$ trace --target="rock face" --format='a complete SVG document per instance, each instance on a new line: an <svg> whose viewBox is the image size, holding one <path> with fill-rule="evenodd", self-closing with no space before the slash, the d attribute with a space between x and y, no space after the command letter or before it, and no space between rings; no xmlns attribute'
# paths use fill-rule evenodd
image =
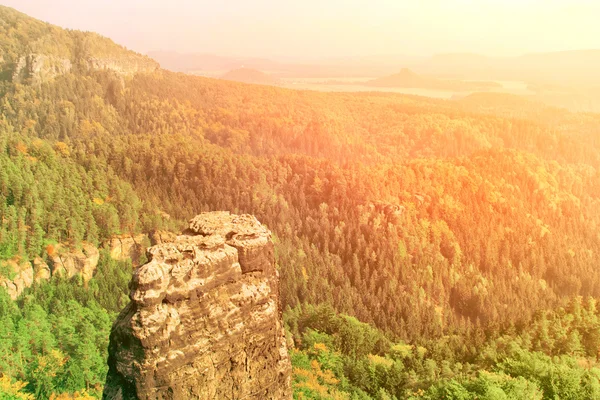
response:
<svg viewBox="0 0 600 400"><path fill-rule="evenodd" d="M34 277L34 270L30 262L21 260L19 256L14 258L1 262L4 270L8 271L7 276L1 276L4 274L0 273L0 285L5 287L11 299L16 300L25 289L33 285Z"/></svg>
<svg viewBox="0 0 600 400"><path fill-rule="evenodd" d="M140 234L135 236L129 235L119 235L113 237L104 243L104 247L108 249L112 258L118 260L122 260L131 259L134 266L138 265L141 257L144 253L150 240L146 234Z"/></svg>
<svg viewBox="0 0 600 400"><path fill-rule="evenodd" d="M111 70L122 76L131 76L140 73L151 73L156 71L160 68L158 63L147 57L141 57L138 55L132 55L131 57L123 56L116 58L101 58L93 57L88 60L88 65L94 69L106 69Z"/></svg>
<svg viewBox="0 0 600 400"><path fill-rule="evenodd" d="M81 250L67 250L61 245L57 245L54 254L50 255L52 275L57 274L62 274L69 278L80 274L84 282L88 281L92 278L98 264L99 258L99 251L95 246L84 242Z"/></svg>
<svg viewBox="0 0 600 400"><path fill-rule="evenodd" d="M51 277L51 271L48 265L40 257L36 257L33 262L33 268L34 278L35 282L39 282L45 280L49 280Z"/></svg>
<svg viewBox="0 0 600 400"><path fill-rule="evenodd" d="M39 54L29 54L19 58L14 70L13 77L13 82L22 82L27 78L31 78L34 83L38 83L49 80L55 77L69 72L72 68L72 64L70 60L58 57Z"/></svg>
<svg viewBox="0 0 600 400"><path fill-rule="evenodd" d="M17 256L5 261L0 261L0 285L5 287L10 297L15 300L22 294L25 289L31 287L34 282L38 283L49 280L53 274L60 274L65 275L69 278L80 274L85 282L89 281L95 272L99 259L99 250L89 243L82 243L82 250L69 250L66 245L57 245L52 253L52 255L48 254L51 267L40 257L36 257L32 262L24 260Z"/></svg>
<svg viewBox="0 0 600 400"><path fill-rule="evenodd" d="M47 81L60 75L64 75L72 70L73 64L70 59L49 55L33 53L29 53L18 58L13 73L12 78L13 82L22 83L29 79L35 84L39 84ZM159 64L147 57L137 55L106 58L91 57L85 61L86 65L91 69L104 70L111 70L122 76L132 76L138 73L151 73L156 71L160 68Z"/></svg>
<svg viewBox="0 0 600 400"><path fill-rule="evenodd" d="M109 369L103 399L291 399L290 379L291 367L287 351L279 304L278 281L270 232L250 215L237 216L224 212L202 213L190 221L190 227L173 241L155 245L148 250L149 262L136 270L131 284L130 303L120 314L112 329L109 348Z"/></svg>
<svg viewBox="0 0 600 400"><path fill-rule="evenodd" d="M177 236L175 233L167 231L161 230L158 230L151 232L149 236L151 243L152 246L159 244L171 242L175 241Z"/></svg>

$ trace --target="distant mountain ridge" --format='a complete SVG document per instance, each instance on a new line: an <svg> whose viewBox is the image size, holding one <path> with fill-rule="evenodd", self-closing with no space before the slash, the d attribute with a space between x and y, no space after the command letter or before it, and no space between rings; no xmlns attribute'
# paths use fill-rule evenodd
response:
<svg viewBox="0 0 600 400"><path fill-rule="evenodd" d="M165 68L173 71L191 73L206 71L227 71L243 67L269 71L277 71L277 76L304 77L328 77L355 76L374 77L394 74L402 64L417 73L457 79L511 80L538 82L543 81L558 83L576 82L574 83L600 82L600 75L595 72L600 69L600 49L591 49L536 53L529 53L518 56L506 57L495 57L472 53L450 53L436 54L430 57L386 56L375 56L352 57L304 61L280 61L263 58L239 57L197 53L180 53L168 51L155 51L147 53Z"/></svg>
<svg viewBox="0 0 600 400"><path fill-rule="evenodd" d="M431 89L448 90L463 91L486 90L502 86L494 82L476 82L452 80L444 80L420 75L409 69L403 68L400 73L375 79L367 82L366 85L370 86L385 87L423 88Z"/></svg>
<svg viewBox="0 0 600 400"><path fill-rule="evenodd" d="M234 81L246 83L259 84L263 84L272 85L278 82L275 78L270 75L258 70L250 68L238 68L240 69L235 69L228 72L221 77L221 79L229 80Z"/></svg>
<svg viewBox="0 0 600 400"><path fill-rule="evenodd" d="M600 49L590 49L588 50L574 50L538 53L531 53L513 57L489 57L481 55L465 53L437 54L414 68L420 72L462 78L466 77L480 79L517 80L532 82L546 82L568 84L600 85L600 76L597 72L600 68Z"/></svg>
<svg viewBox="0 0 600 400"><path fill-rule="evenodd" d="M219 56L219 55L199 53L181 53L170 51L152 51L147 54L152 58L158 60L163 68L177 72L223 71L226 71L241 68L249 68L261 70L276 70L281 68L281 64L272 60L260 58L238 57Z"/></svg>

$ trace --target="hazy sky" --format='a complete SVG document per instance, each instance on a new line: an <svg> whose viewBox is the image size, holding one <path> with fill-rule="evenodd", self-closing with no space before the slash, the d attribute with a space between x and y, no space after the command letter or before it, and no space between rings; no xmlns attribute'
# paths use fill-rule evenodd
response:
<svg viewBox="0 0 600 400"><path fill-rule="evenodd" d="M37 18L65 27L96 31L135 51L170 50L182 52L201 52L231 55L310 58L362 55L425 55L448 52L475 52L490 55L514 55L526 52L600 48L600 0L287 0L0 0L2 4L10 6Z"/></svg>

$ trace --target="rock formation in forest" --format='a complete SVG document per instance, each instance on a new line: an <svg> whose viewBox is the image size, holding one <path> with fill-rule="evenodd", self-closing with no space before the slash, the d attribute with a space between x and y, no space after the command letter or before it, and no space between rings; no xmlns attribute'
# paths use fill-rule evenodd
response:
<svg viewBox="0 0 600 400"><path fill-rule="evenodd" d="M18 255L8 260L0 261L0 286L4 287L11 298L11 299L16 300L24 290L33 284L35 277L34 269L31 263L27 260L23 260Z"/></svg>
<svg viewBox="0 0 600 400"><path fill-rule="evenodd" d="M149 262L136 270L131 285L130 302L118 317L111 332L109 350L109 371L104 392L104 399L291 399L290 379L291 367L287 350L279 303L278 276L275 266L271 233L251 215L233 216L227 212L202 213L191 220L189 228L171 241L160 242L147 251Z"/></svg>
<svg viewBox="0 0 600 400"><path fill-rule="evenodd" d="M150 241L147 235L143 234L134 235L128 234L121 235L116 235L107 240L104 244L103 247L107 249L110 253L111 258L122 261L124 260L131 259L133 265L137 266Z"/></svg>
<svg viewBox="0 0 600 400"><path fill-rule="evenodd" d="M29 53L20 57L15 64L12 74L12 78L13 82L23 83L29 80L33 83L38 84L49 81L54 78L71 72L73 68L73 61L67 58L43 54ZM132 76L138 73L151 73L159 70L159 65L154 60L135 54L129 54L111 58L93 57L81 62L88 68L98 70L109 70L114 72L121 76ZM0 60L0 70L2 70L2 63Z"/></svg>
<svg viewBox="0 0 600 400"><path fill-rule="evenodd" d="M57 245L52 253L48 254L52 275L60 274L69 278L76 276L81 276L84 282L89 281L93 276L96 270L100 256L99 251L96 247L89 243L83 242L80 249L73 249L68 246L62 245Z"/></svg>
<svg viewBox="0 0 600 400"><path fill-rule="evenodd" d="M15 300L22 294L24 290L32 286L34 282L38 283L49 280L54 275L59 275L69 278L80 276L85 283L92 278L96 271L100 256L99 250L90 243L82 242L79 249L65 244L60 244L48 247L45 254L48 264L42 257L37 257L30 261L19 256L15 256L7 260L0 260L0 286L4 286L11 298Z"/></svg>

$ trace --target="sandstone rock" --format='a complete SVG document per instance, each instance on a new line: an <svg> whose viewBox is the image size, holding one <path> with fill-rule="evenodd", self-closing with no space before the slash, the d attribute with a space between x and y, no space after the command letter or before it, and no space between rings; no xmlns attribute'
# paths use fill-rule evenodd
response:
<svg viewBox="0 0 600 400"><path fill-rule="evenodd" d="M112 258L118 260L122 260L131 259L134 266L140 265L139 264L141 256L144 255L146 248L149 242L148 236L144 234L140 234L135 236L129 235L119 235L113 237L104 243L104 247L108 249Z"/></svg>
<svg viewBox="0 0 600 400"><path fill-rule="evenodd" d="M156 230L156 231L151 232L149 236L151 245L153 246L159 244L172 242L176 240L177 236L175 233L167 231L160 230Z"/></svg>
<svg viewBox="0 0 600 400"><path fill-rule="evenodd" d="M13 75L13 82L22 82L29 77L33 83L38 83L47 81L59 75L67 73L73 68L70 60L58 57L32 53L20 57L16 63Z"/></svg>
<svg viewBox="0 0 600 400"><path fill-rule="evenodd" d="M91 57L88 61L90 68L97 69L106 69L111 70L122 76L131 76L140 73L151 73L157 71L160 67L158 63L150 58L137 55L127 56L123 55L116 58L103 58Z"/></svg>
<svg viewBox="0 0 600 400"><path fill-rule="evenodd" d="M48 256L50 257L52 274L62 274L70 278L76 275L80 275L85 283L90 280L95 272L99 259L99 252L97 248L89 243L84 242L79 250L69 250L63 245L57 245L53 254Z"/></svg>
<svg viewBox="0 0 600 400"><path fill-rule="evenodd" d="M34 275L33 268L30 262L21 260L21 258L17 256L5 261L1 261L2 265L3 275L9 275L7 276L0 276L0 285L5 287L11 299L16 300L26 288L31 287L34 280Z"/></svg>
<svg viewBox="0 0 600 400"><path fill-rule="evenodd" d="M65 74L71 71L73 67L73 63L70 59L56 56L34 53L31 53L20 56L16 62L12 77L12 81L16 83L22 83L29 79L32 83L37 84L47 81L57 76ZM148 57L137 55L121 55L123 56L110 58L92 57L86 60L86 64L92 69L104 69L111 70L122 76L132 76L138 73L150 73L159 70L160 67L158 63Z"/></svg>
<svg viewBox="0 0 600 400"><path fill-rule="evenodd" d="M33 268L34 278L35 282L39 282L45 280L49 280L51 276L51 272L49 266L40 257L36 257L33 262Z"/></svg>
<svg viewBox="0 0 600 400"><path fill-rule="evenodd" d="M190 222L190 227L172 242L163 242L147 250L151 261L136 270L131 285L130 302L119 316L112 329L109 348L109 370L103 399L291 399L290 378L291 368L281 318L277 272L274 265L273 245L270 232L250 215L237 216L224 212L202 213Z"/></svg>

